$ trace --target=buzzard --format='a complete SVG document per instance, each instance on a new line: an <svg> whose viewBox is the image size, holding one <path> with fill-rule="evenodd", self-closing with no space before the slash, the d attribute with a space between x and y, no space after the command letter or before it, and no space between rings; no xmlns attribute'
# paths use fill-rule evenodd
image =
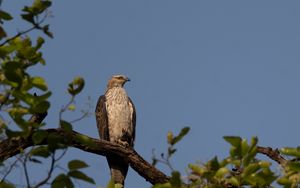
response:
<svg viewBox="0 0 300 188"><path fill-rule="evenodd" d="M123 86L126 82L131 80L129 78L123 75L115 75L108 81L107 88L105 94L99 97L96 107L95 112L96 116L96 120L99 133L101 139L116 143L128 147L133 147L134 145L135 136L136 116L135 107L131 100L128 96ZM116 183L122 184L124 187L124 181L126 177L128 170L128 165L123 158L116 155L108 155L106 156L112 177Z"/></svg>

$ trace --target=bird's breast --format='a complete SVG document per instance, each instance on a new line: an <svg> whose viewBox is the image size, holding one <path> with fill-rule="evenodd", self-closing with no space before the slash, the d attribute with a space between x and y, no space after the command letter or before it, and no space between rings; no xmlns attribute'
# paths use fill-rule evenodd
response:
<svg viewBox="0 0 300 188"><path fill-rule="evenodd" d="M108 118L109 134L111 142L112 141L114 141L118 139L121 139L124 134L131 136L133 131L132 116L133 110L125 90L122 88L117 88L107 92L106 95L106 107Z"/></svg>

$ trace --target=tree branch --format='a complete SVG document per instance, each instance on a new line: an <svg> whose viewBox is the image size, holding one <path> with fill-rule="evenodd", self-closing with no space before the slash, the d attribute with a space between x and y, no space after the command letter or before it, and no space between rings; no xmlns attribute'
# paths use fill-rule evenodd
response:
<svg viewBox="0 0 300 188"><path fill-rule="evenodd" d="M44 130L49 134L39 145L47 145L48 136L53 134L65 139L66 143L71 147L77 148L83 151L105 156L109 154L115 154L123 157L136 172L143 177L152 184L163 183L167 182L170 178L145 160L132 148L125 148L119 145L102 140L95 139L79 133L75 131L66 131L62 129L58 128L59 129L48 129ZM0 142L0 161L3 161L9 158L18 154L25 149L34 145L31 135L27 139L20 137L15 137L10 139L6 139Z"/></svg>
<svg viewBox="0 0 300 188"><path fill-rule="evenodd" d="M271 159L275 161L279 164L282 165L286 163L287 161L284 157L280 155L279 151L277 149L273 150L271 147L267 147L257 146L257 152L263 154L267 156Z"/></svg>
<svg viewBox="0 0 300 188"><path fill-rule="evenodd" d="M117 144L102 140L95 139L79 133L75 131L67 131L60 128L56 129L48 129L44 130L49 134L39 145L47 145L48 136L53 134L65 139L65 143L66 143L71 147L77 148L84 151L100 155L105 156L109 154L115 154L125 159L128 163L139 175L143 177L148 181L153 184L164 183L170 180L170 177L166 175L157 169L152 165L142 158L134 149L130 148L125 148ZM15 137L8 139L6 139L0 142L0 161L3 161L9 158L18 154L25 149L34 145L31 134L27 139L20 137ZM272 148L268 147L257 146L257 152L265 155L276 162L281 165L285 164L287 160L282 156L280 154L278 150L273 150ZM41 123L45 117L46 117L47 113L43 113L39 114L34 114L30 120L37 123Z"/></svg>

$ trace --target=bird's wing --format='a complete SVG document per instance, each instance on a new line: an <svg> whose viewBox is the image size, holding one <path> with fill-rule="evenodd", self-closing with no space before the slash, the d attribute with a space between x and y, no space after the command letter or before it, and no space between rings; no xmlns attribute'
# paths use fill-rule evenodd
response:
<svg viewBox="0 0 300 188"><path fill-rule="evenodd" d="M96 120L99 133L101 139L109 141L109 137L108 122L108 117L106 109L106 97L103 95L99 97L96 107L95 112L96 116Z"/></svg>
<svg viewBox="0 0 300 188"><path fill-rule="evenodd" d="M135 138L136 126L136 111L135 106L130 98L131 97L127 97L129 98L129 101L133 109L132 120L133 129L132 136L132 140L131 145L133 148Z"/></svg>

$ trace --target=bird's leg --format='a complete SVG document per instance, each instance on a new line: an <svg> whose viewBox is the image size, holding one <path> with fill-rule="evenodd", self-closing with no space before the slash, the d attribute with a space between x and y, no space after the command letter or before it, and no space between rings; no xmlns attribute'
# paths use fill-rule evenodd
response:
<svg viewBox="0 0 300 188"><path fill-rule="evenodd" d="M128 142L121 139L117 139L116 141L115 139L115 143L116 143L126 148L129 147L129 143Z"/></svg>
<svg viewBox="0 0 300 188"><path fill-rule="evenodd" d="M129 135L127 131L123 129L122 132L122 136L114 141L120 145L124 146L126 148L130 147L129 140Z"/></svg>

